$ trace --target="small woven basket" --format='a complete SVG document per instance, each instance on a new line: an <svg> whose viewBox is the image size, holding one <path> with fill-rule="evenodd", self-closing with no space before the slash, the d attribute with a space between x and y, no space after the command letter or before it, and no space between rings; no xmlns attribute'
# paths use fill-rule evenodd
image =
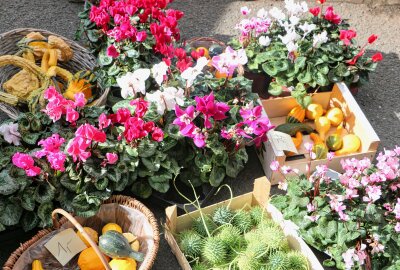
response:
<svg viewBox="0 0 400 270"><path fill-rule="evenodd" d="M70 46L73 51L73 57L70 61L64 62L59 61L58 65L74 74L75 73L81 70L93 70L97 62L95 57L86 49L77 43L64 37L45 30L29 28L21 28L0 34L0 55L13 55L17 53L19 49L17 43L28 34L31 32L40 32L43 36L47 37L51 35L61 38ZM0 91L4 91L1 86L21 69L19 68L10 65L0 68L0 90ZM10 118L14 119L18 116L18 112L16 108L8 104L0 103L0 110L7 114ZM98 98L90 106L100 106L105 105L108 93L108 90L101 89Z"/></svg>
<svg viewBox="0 0 400 270"><path fill-rule="evenodd" d="M66 225L68 221L80 232L94 249L97 255L98 255L106 270L111 270L111 268L96 244L84 230L80 223L71 215L61 209L55 209L52 214L53 224L54 228L48 228L40 231L29 240L22 244L18 249L13 252L5 264L2 270L21 270L16 268L15 267L16 263L24 253L28 251L29 248L36 246L38 241L59 229L62 225ZM125 207L139 211L146 217L146 221L151 226L153 234L153 239L151 239L153 243L151 249L146 252L144 260L138 269L143 270L150 270L155 260L158 251L160 238L159 235L159 230L157 221L153 214L145 205L133 198L120 195L115 195L103 203L104 205L109 204L117 204L120 206ZM64 216L59 221L56 214L60 214Z"/></svg>

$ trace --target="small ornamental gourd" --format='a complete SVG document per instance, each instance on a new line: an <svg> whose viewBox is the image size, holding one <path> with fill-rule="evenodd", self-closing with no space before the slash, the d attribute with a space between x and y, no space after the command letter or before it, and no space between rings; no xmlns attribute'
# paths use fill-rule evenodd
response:
<svg viewBox="0 0 400 270"><path fill-rule="evenodd" d="M125 259L121 259L117 258L112 260L111 260L109 264L112 270L136 270L137 266L137 264L135 260L130 258Z"/></svg>
<svg viewBox="0 0 400 270"><path fill-rule="evenodd" d="M311 132L310 137L313 141L314 142L313 151L315 153L316 157L316 159L324 159L327 157L328 149L321 137L316 134L317 133L312 133Z"/></svg>
<svg viewBox="0 0 400 270"><path fill-rule="evenodd" d="M40 260L34 260L32 263L32 270L43 270L42 264Z"/></svg>
<svg viewBox="0 0 400 270"><path fill-rule="evenodd" d="M107 223L102 229L102 234L105 234L107 231L112 230L122 233L122 229L118 224L114 223Z"/></svg>
<svg viewBox="0 0 400 270"><path fill-rule="evenodd" d="M322 106L319 104L313 103L307 106L306 115L307 119L313 120L317 119L317 118L322 116L324 111Z"/></svg>
<svg viewBox="0 0 400 270"><path fill-rule="evenodd" d="M341 135L343 128L342 124L340 124L337 128L334 134L331 135L327 137L326 142L327 147L332 151L336 151L342 148L343 144L343 139L342 141Z"/></svg>
<svg viewBox="0 0 400 270"><path fill-rule="evenodd" d="M357 152L361 146L361 142L360 138L356 135L352 134L348 134L343 137L343 147L339 150L335 152L335 156L336 154L337 156L351 154Z"/></svg>
<svg viewBox="0 0 400 270"><path fill-rule="evenodd" d="M276 127L275 130L276 131L282 132L288 134L293 137L294 136L295 136L297 132L305 133L306 134L311 134L309 133L313 132L313 128L311 126L301 123L284 123L286 124L282 124Z"/></svg>
<svg viewBox="0 0 400 270"><path fill-rule="evenodd" d="M315 128L319 135L322 140L325 140L325 137L328 131L330 130L331 124L330 120L326 117L322 116L315 119Z"/></svg>
<svg viewBox="0 0 400 270"><path fill-rule="evenodd" d="M105 270L105 268L103 264L95 251L93 247L88 247L80 253L78 260L78 265L81 270ZM105 256L106 260L109 261L109 258Z"/></svg>
<svg viewBox="0 0 400 270"><path fill-rule="evenodd" d="M139 252L135 252L131 247L128 240L124 237L122 233L114 230L109 230L104 233L99 239L99 247L102 252L108 256L112 258L131 258L137 261L142 262L144 259L144 254Z"/></svg>
<svg viewBox="0 0 400 270"><path fill-rule="evenodd" d="M98 243L98 233L93 229L89 227L84 227L83 229L96 244ZM79 230L77 233L77 234L82 241L84 242L87 247L90 247L90 244L82 234Z"/></svg>
<svg viewBox="0 0 400 270"><path fill-rule="evenodd" d="M331 124L331 125L336 127L340 125L343 121L344 117L342 110L339 110L341 109L335 107L328 110L325 116L330 120Z"/></svg>
<svg viewBox="0 0 400 270"><path fill-rule="evenodd" d="M306 109L304 108L300 105L296 105L289 113L286 119L286 122L289 123L301 123L304 121L306 113Z"/></svg>

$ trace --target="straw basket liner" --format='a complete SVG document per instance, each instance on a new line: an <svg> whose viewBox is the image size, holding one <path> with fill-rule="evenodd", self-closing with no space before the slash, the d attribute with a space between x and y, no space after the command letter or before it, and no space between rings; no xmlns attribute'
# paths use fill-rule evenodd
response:
<svg viewBox="0 0 400 270"><path fill-rule="evenodd" d="M88 241L95 250L107 270L111 269L107 262L95 243L93 241L86 233L80 223L85 223L85 220L81 218L76 219L71 215L61 209L55 209L52 214L54 228L44 229L40 231L31 239L23 244L15 251L11 255L5 264L2 270L21 270L21 260L25 257L24 263L28 257L29 262L23 266L27 269L31 269L26 267L31 264L33 260L38 258L32 258L31 254L27 255L30 252L35 248L45 250L44 243L39 243L44 239L48 240L57 233L59 228L62 230L68 228L76 227ZM146 239L146 241L152 240L152 244L146 252L144 261L140 264L138 269L143 270L147 270L151 269L157 254L160 240L159 235L159 230L157 221L153 214L147 207L137 200L130 197L120 195L116 195L105 201L102 207L109 207L116 205L121 208L121 213L126 213L126 209L135 210L145 217L146 224L143 225L151 228L152 234L152 239ZM93 222L98 223L98 217L96 216L88 219L90 226ZM123 224L119 223L123 228L127 226L132 226L132 224ZM71 265L66 264L66 268L62 267L59 269L70 269ZM60 214L64 216L59 220L57 220L57 214ZM72 269L76 269L76 257L73 265ZM46 251L48 258L52 257L48 251ZM141 241L142 246L145 240ZM108 208L104 211L108 213ZM140 234L137 238L141 239ZM45 261L41 258L42 263Z"/></svg>
<svg viewBox="0 0 400 270"><path fill-rule="evenodd" d="M58 65L74 74L79 71L84 70L92 70L96 64L96 58L86 49L76 42L51 32L45 30L29 28L20 28L4 33L0 34L0 55L13 55L17 53L19 49L17 43L28 34L31 32L40 32L43 36L47 37L51 35L61 38L70 46L73 51L73 58L67 62L59 62ZM15 74L20 70L19 68L9 65L0 68L0 91L4 91L1 86ZM15 119L18 115L18 111L12 106L4 103L0 103L0 110L7 114L10 118ZM100 90L99 97L90 105L97 106L101 106L105 104L108 93L108 89L104 90Z"/></svg>

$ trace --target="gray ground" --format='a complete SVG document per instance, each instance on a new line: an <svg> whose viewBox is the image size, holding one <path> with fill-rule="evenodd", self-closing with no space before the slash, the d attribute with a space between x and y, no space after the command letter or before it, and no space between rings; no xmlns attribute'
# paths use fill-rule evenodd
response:
<svg viewBox="0 0 400 270"><path fill-rule="evenodd" d="M382 51L385 59L378 67L376 73L372 74L370 84L363 87L356 98L364 112L381 139L381 148L390 148L400 143L400 130L399 125L400 117L399 78L400 30L399 7L372 7L347 3L343 1L334 1L335 8L344 18L348 18L353 26L357 31L360 42L364 42L369 35L373 33L379 35L379 41L371 47L369 53L373 53L375 49ZM18 27L42 28L62 35L72 39L78 24L77 14L81 8L81 4L71 3L66 0L24 0L14 1L0 0L0 32L4 32ZM172 6L185 12L185 16L181 23L183 39L198 36L212 36L225 40L236 33L233 27L240 19L239 10L241 6L246 5L254 11L263 6L268 8L274 5L279 5L281 1L268 0L251 2L228 0L176 0ZM235 179L227 180L236 195L251 191L253 179L262 176L263 172L255 153L251 149L249 163L245 170ZM3 232L0 236L2 240L0 250L0 265L2 265L11 252L18 247L19 243L29 239L31 235L5 235ZM166 242L162 240L154 269L166 270L180 269ZM146 202L161 221L165 219L162 207ZM227 198L228 194L224 193L211 201L218 201ZM316 1L307 1L311 4Z"/></svg>

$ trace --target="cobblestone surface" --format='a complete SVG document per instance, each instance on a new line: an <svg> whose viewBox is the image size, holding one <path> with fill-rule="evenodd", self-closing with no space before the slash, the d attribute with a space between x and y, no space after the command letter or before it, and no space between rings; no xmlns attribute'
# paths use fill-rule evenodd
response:
<svg viewBox="0 0 400 270"><path fill-rule="evenodd" d="M335 8L343 18L348 18L353 27L358 33L358 39L362 44L371 33L380 35L379 41L367 52L373 54L375 49L382 51L385 59L379 66L376 72L371 75L371 83L362 88L356 99L380 137L382 141L381 149L388 148L400 143L399 66L400 42L400 23L398 6L376 6L376 0L371 5L371 0L347 0L352 3L336 0L334 4ZM71 3L66 0L26 0L12 1L0 0L0 33L19 27L28 27L41 28L72 38L78 25L77 13L81 8L81 4ZM246 5L253 10L263 7L269 8L273 5L278 5L282 2L272 0L264 1L205 0L177 0L173 3L173 7L183 10L185 14L181 27L184 39L196 36L212 36L225 40L235 34L234 26L240 19L239 10L241 6ZM263 172L255 153L251 149L249 163L245 170L235 179L226 180L232 187L235 195L251 191L253 179L262 176ZM19 243L31 238L26 234L8 234L0 233L0 265L2 265L11 252L18 247ZM180 269L166 242L162 240L158 256L153 269L164 270ZM160 220L165 220L162 207L150 202L146 202ZM213 198L212 202L228 198L228 194L223 192L217 198ZM390 4L397 4L399 0L378 0L378 2L385 1ZM369 3L358 5L353 2ZM311 4L316 1L307 1Z"/></svg>

